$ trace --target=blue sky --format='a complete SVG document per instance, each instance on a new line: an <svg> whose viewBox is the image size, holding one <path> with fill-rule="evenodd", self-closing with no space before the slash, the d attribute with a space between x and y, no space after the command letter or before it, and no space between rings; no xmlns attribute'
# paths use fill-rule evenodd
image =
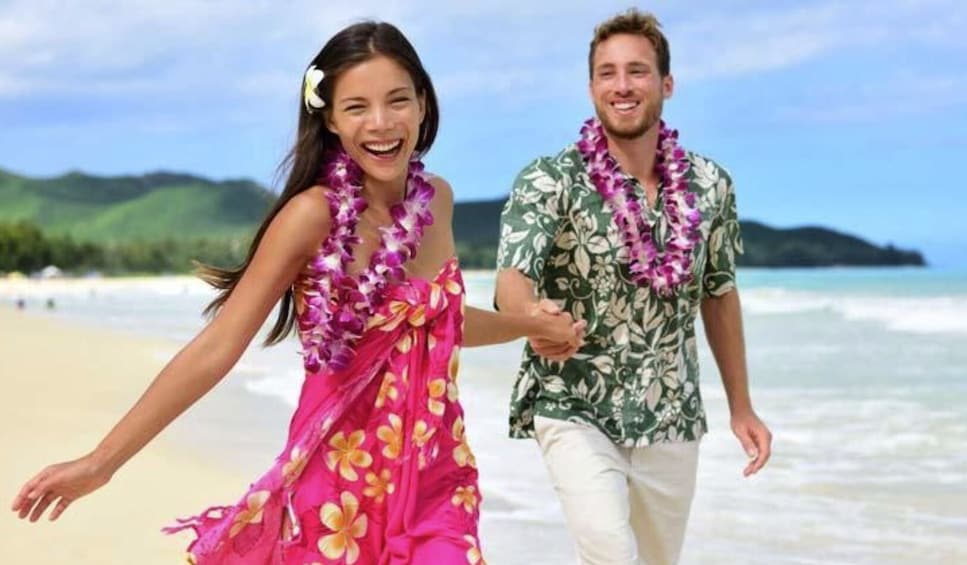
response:
<svg viewBox="0 0 967 565"><path fill-rule="evenodd" d="M57 175L73 168L107 176L166 169L222 178L249 177L268 185L292 138L302 71L332 32L360 18L373 17L396 23L414 42L436 84L442 107L442 129L427 165L450 181L461 201L505 196L517 171L535 156L553 153L576 137L580 122L592 112L587 95L586 48L595 23L630 6L627 2L489 0L485 2L355 0L351 2L113 1L0 0L0 168L35 176ZM884 243L923 249L932 263L942 266L967 266L967 199L958 196L967 140L967 3L961 0L701 1L639 4L660 16L670 40L677 94L666 105L666 120L680 130L683 144L728 166L736 180L740 216L780 226L826 225Z"/></svg>

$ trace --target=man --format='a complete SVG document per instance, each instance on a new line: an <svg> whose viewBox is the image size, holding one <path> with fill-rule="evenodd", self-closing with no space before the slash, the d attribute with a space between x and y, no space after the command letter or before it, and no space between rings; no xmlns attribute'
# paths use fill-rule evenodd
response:
<svg viewBox="0 0 967 565"><path fill-rule="evenodd" d="M699 388L694 323L699 310L728 397L732 429L750 458L744 475L756 473L770 457L771 434L753 410L748 387L739 297L735 282L735 254L742 251L732 183L727 173L712 161L678 147L675 134L661 123L662 103L674 93L668 44L654 15L631 10L597 26L589 53L590 93L598 119L586 122L579 141L554 157L537 159L520 173L502 216L496 300L502 310L535 312L539 308L586 322L585 343L578 348L530 340L511 401L511 437L537 437L582 564L676 564L680 553L695 484L699 440L707 429Z"/></svg>

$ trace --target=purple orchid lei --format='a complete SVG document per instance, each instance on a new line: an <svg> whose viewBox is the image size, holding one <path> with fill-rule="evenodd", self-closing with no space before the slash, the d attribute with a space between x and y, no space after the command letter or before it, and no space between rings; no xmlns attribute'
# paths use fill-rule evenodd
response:
<svg viewBox="0 0 967 565"><path fill-rule="evenodd" d="M405 199L391 208L393 226L381 227L380 245L373 254L367 268L356 278L349 275L347 267L352 260L352 248L361 241L356 232L359 216L368 206L362 195L363 172L345 151L339 151L326 161L325 174L331 218L331 233L307 268L307 278L310 282L304 292L304 307L297 317L305 368L309 373L316 373L325 368L344 370L355 356L354 343L364 331L367 321L382 302L385 289L390 279L404 279L406 275L403 265L414 256L425 227L433 222L430 206L434 193L420 161L410 161Z"/></svg>
<svg viewBox="0 0 967 565"><path fill-rule="evenodd" d="M692 250L700 238L701 215L696 205L696 195L688 190L687 175L689 164L685 151L677 145L678 132L669 128L661 121L655 166L663 189L663 215L670 233L661 253L653 240L641 203L635 198L631 181L621 172L618 163L608 150L608 145L603 126L597 118L591 118L585 122L581 130L581 138L576 145L584 160L589 175L598 192L611 208L623 240L630 253L630 269L632 280L639 285L649 285L659 295L668 296L691 280Z"/></svg>

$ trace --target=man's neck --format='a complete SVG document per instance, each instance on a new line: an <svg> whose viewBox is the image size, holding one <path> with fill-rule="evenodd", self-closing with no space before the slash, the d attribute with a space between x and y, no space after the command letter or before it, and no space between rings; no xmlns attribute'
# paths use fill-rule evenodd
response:
<svg viewBox="0 0 967 565"><path fill-rule="evenodd" d="M605 132L607 137L609 150L623 171L635 178L645 186L657 186L658 176L655 170L655 163L660 123L656 124L641 136L634 139L625 139L617 138Z"/></svg>

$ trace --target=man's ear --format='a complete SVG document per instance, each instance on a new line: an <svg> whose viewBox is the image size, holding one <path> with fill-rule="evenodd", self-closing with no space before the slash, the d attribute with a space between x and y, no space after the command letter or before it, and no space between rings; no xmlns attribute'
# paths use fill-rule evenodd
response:
<svg viewBox="0 0 967 565"><path fill-rule="evenodd" d="M669 74L662 78L662 84L663 98L667 100L672 97L674 90L674 80L673 76L670 72Z"/></svg>

